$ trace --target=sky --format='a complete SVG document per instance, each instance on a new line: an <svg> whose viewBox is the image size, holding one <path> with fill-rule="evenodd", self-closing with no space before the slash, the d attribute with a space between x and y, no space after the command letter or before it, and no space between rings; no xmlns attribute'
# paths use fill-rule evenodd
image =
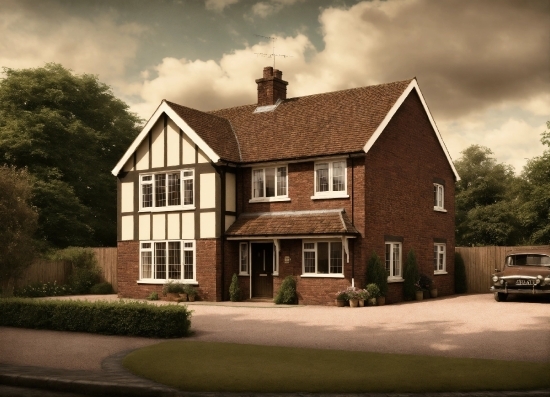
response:
<svg viewBox="0 0 550 397"><path fill-rule="evenodd" d="M92 74L111 87L115 95L125 101L134 112L147 121L163 99L201 110L209 110L255 103L257 94L255 79L262 77L262 67L275 65L288 83L287 98L416 78L425 99L453 159L460 159L461 151L474 144L489 147L498 161L512 165L519 174L529 158L541 155L545 148L539 140L550 117L550 0L389 0L385 1L317 0L0 0L0 66L14 69L43 67L48 62L58 63L78 74ZM260 54L274 54L286 56L267 57Z"/></svg>

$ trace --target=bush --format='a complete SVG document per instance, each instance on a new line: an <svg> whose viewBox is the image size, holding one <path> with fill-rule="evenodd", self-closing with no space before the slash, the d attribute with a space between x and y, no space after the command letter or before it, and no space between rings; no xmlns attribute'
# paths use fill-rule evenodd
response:
<svg viewBox="0 0 550 397"><path fill-rule="evenodd" d="M420 274L418 284L422 290L430 290L432 285L432 279L428 276L424 274Z"/></svg>
<svg viewBox="0 0 550 397"><path fill-rule="evenodd" d="M377 284L373 283L370 283L366 285L366 288L365 288L370 298L377 298L381 295L380 290Z"/></svg>
<svg viewBox="0 0 550 397"><path fill-rule="evenodd" d="M145 299L153 301L154 300L159 300L159 297L157 292L153 292Z"/></svg>
<svg viewBox="0 0 550 397"><path fill-rule="evenodd" d="M32 300L16 298L0 299L0 326L9 326L26 328L95 333L113 335L126 335L165 338L181 337L189 334L191 313L186 306L172 305L159 306L142 302L129 301L111 302L95 302L56 300Z"/></svg>
<svg viewBox="0 0 550 397"><path fill-rule="evenodd" d="M163 295L165 296L169 293L182 293L186 292L185 289L184 285L178 282L169 281L168 283L164 284L162 291Z"/></svg>
<svg viewBox="0 0 550 397"><path fill-rule="evenodd" d="M295 279L291 276L287 276L283 281L275 298L274 302L277 304L294 304L297 302L296 287L296 283Z"/></svg>
<svg viewBox="0 0 550 397"><path fill-rule="evenodd" d="M104 283L99 283L92 286L90 290L91 295L92 294L110 294L114 293L113 288L111 284L107 282L102 282Z"/></svg>
<svg viewBox="0 0 550 397"><path fill-rule="evenodd" d="M29 298L38 297L59 296L70 295L72 292L72 288L68 285L58 285L56 281L52 282L40 283L41 282L29 284L23 287L14 289L13 296L20 297L31 297Z"/></svg>
<svg viewBox="0 0 550 397"><path fill-rule="evenodd" d="M197 291L194 286L193 286L189 284L185 284L184 283L182 292L187 294L189 297L193 297L197 295Z"/></svg>
<svg viewBox="0 0 550 397"><path fill-rule="evenodd" d="M236 273L234 273L232 277L232 280L229 289L230 300L233 302L236 302L240 300L240 290L238 282L238 277Z"/></svg>
<svg viewBox="0 0 550 397"><path fill-rule="evenodd" d="M419 281L418 267L415 254L413 250L411 249L408 254L407 259L404 270L404 284L403 282L404 298L407 300L411 300L415 299L416 289L415 284Z"/></svg>
<svg viewBox="0 0 550 397"><path fill-rule="evenodd" d="M385 267L383 266L379 256L374 252L373 253L368 261L367 268L367 283L375 283L379 287L381 296L386 296L388 290L387 277L387 272Z"/></svg>
<svg viewBox="0 0 550 397"><path fill-rule="evenodd" d="M58 251L53 255L53 259L69 262L72 266L72 273L68 281L73 294L88 294L92 286L100 282L100 271L98 267L98 263L94 253L91 249L79 247L69 247Z"/></svg>
<svg viewBox="0 0 550 397"><path fill-rule="evenodd" d="M454 279L455 287L455 293L459 294L467 292L467 284L466 271L464 261L460 253L455 253L455 275Z"/></svg>

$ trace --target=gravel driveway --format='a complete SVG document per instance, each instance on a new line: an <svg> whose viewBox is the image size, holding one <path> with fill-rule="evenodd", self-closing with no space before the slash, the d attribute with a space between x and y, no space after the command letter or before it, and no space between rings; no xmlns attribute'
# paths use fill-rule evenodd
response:
<svg viewBox="0 0 550 397"><path fill-rule="evenodd" d="M379 352L545 362L550 361L550 307L549 303L517 301L495 303L491 294L457 296L376 307L354 308L342 308L319 306L280 306L269 303L219 303L197 302L188 304L193 311L192 329L195 333L189 340L211 341ZM115 353L156 343L162 340L154 339L34 330L0 327L0 363L72 369L101 369L101 360ZM78 299L117 299L113 296L104 297L86 296Z"/></svg>

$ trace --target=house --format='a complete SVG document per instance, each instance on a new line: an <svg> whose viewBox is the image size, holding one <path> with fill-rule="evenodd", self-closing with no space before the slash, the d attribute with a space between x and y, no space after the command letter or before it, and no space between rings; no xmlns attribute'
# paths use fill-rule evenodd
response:
<svg viewBox="0 0 550 397"><path fill-rule="evenodd" d="M415 79L295 98L286 98L287 84L280 71L266 66L262 78L256 80L259 100L255 104L205 112L163 100L143 129L113 170L118 182L118 292L123 297L144 298L171 279L195 285L201 299L215 301L227 300L232 275L237 274L244 298L273 298L286 275L295 275L300 304L331 304L337 291L351 285L365 287L366 262L374 251L382 258L388 271L389 291L385 301L391 303L403 300L403 266L409 249L415 251L421 272L435 279L441 295L454 294L454 186L458 176L448 152Z"/></svg>

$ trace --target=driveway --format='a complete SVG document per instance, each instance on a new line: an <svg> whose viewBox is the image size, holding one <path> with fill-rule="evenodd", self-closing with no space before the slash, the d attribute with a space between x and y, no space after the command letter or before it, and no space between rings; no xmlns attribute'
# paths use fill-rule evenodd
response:
<svg viewBox="0 0 550 397"><path fill-rule="evenodd" d="M268 303L197 302L188 304L193 311L192 322L193 335L189 340L319 348L394 353L544 362L550 361L550 307L548 303L519 301L496 303L490 293L449 297L375 307L355 308L343 308L320 306L281 306ZM0 363L70 369L100 369L102 361L111 354L156 343L162 340L144 338L96 335L80 333L45 331L0 327ZM105 299L116 300L115 296L88 296L72 298L90 300ZM165 302L155 304L175 304Z"/></svg>

